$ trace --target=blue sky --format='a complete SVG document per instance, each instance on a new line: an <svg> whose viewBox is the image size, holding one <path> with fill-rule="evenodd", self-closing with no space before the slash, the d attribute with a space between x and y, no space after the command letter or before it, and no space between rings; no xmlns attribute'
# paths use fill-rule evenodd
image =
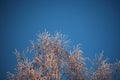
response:
<svg viewBox="0 0 120 80"><path fill-rule="evenodd" d="M104 52L105 57L106 57L110 58L110 62L114 62L116 58L120 60L120 7L120 1L114 0L108 0L110 1L104 0L92 0L94 1L88 0L67 0L38 0L40 1L26 0L15 1L9 0L1 0L0 3L0 37L1 35L0 42L1 46L0 47L0 78L5 78L7 70L8 71L13 71L14 68L16 63L16 58L14 54L13 53L15 48L16 48L21 52L26 49L26 47L30 46L30 44L29 40L37 40L37 38L36 34L44 32L45 29L52 34L57 31L59 31L69 37L67 38L71 40L70 45L71 47L79 43L81 44L81 49L82 49L84 53L83 55L85 56L92 57L96 54L94 53L100 53L103 49L105 53Z"/></svg>

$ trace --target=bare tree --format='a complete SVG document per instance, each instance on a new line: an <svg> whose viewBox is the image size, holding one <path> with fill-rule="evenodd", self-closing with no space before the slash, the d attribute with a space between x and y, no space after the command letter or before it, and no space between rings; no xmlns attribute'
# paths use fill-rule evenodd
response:
<svg viewBox="0 0 120 80"><path fill-rule="evenodd" d="M74 51L69 51L67 45L68 40L65 40L65 36L60 33L56 33L55 35L51 35L47 32L41 33L43 34L38 35L38 40L34 42L35 41L31 41L32 46L27 48L27 52L26 54L29 55L33 54L31 57L27 58L24 54L20 53L16 50L15 51L16 57L17 55L17 60L16 73L13 74L13 73L8 72L8 80L66 80L64 79L69 80L110 80L113 78L111 77L112 71L112 67L111 69L112 64L107 63L107 60L102 58L103 56L103 54L102 54L96 59L96 63L98 64L95 64L96 67L94 72L90 73L87 67L87 64L85 63L86 59L82 54L84 53L80 50L79 45L76 46L73 50ZM119 69L120 72L120 61L116 63L115 62L114 68L116 72L117 74ZM89 76L93 75L92 76L92 77ZM92 67L94 67L93 65ZM94 61L93 62L94 64Z"/></svg>

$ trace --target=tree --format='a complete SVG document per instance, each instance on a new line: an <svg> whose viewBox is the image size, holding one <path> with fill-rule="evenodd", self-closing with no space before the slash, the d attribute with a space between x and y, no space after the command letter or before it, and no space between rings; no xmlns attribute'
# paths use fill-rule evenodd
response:
<svg viewBox="0 0 120 80"><path fill-rule="evenodd" d="M97 66L95 70L91 73L89 72L89 68L87 68L87 66L85 62L87 58L86 58L82 56L83 52L80 49L78 44L71 52L67 49L67 44L68 40L65 40L65 36L60 33L56 33L55 35L51 35L47 32L41 33L43 34L38 35L38 40L35 42L31 41L31 47L28 47L27 50L27 54L34 54L30 57L32 58L26 58L25 55L20 53L16 50L15 51L16 57L17 55L17 60L16 73L13 74L13 73L8 72L8 80L66 80L64 79L69 80L111 80L112 68L112 64L107 63L107 60L102 58L103 56L103 54L102 54L96 59L96 63L98 63L94 65ZM115 63L114 67L115 71L119 69L120 71L120 61L116 63ZM116 79L117 80L117 77L115 75ZM93 65L92 67L94 67Z"/></svg>

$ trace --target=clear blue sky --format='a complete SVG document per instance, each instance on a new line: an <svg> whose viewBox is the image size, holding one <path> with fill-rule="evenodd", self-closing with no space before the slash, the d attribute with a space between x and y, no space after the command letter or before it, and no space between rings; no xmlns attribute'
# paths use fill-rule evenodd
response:
<svg viewBox="0 0 120 80"><path fill-rule="evenodd" d="M68 39L72 40L71 41L70 46L79 43L81 44L81 48L84 52L84 56L93 57L95 53L100 53L103 49L105 53L104 52L105 57L109 57L111 62L114 62L116 58L120 60L120 7L120 1L114 0L87 0L81 0L83 1L77 0L39 0L35 2L34 0L21 0L17 1L7 0L1 0L0 3L0 78L5 78L7 70L8 71L13 71L14 68L16 63L16 57L13 53L15 48L16 48L21 52L27 48L30 44L29 40L37 40L36 33L43 32L44 32L45 29L51 33L53 34L53 33L57 31L61 31L64 34L68 35Z"/></svg>

